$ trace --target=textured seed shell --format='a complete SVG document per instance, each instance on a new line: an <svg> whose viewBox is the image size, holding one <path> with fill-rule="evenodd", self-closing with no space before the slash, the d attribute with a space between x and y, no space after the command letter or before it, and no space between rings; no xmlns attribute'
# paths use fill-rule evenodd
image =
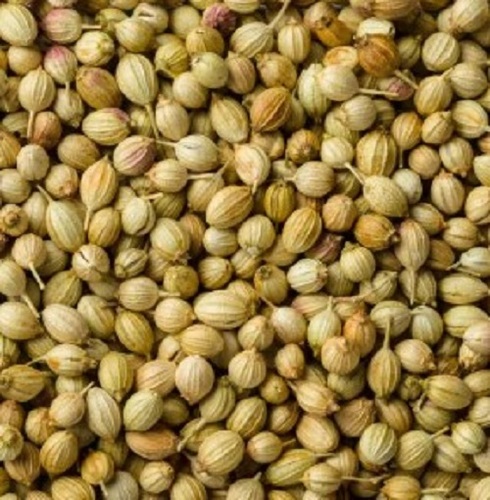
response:
<svg viewBox="0 0 490 500"><path fill-rule="evenodd" d="M194 304L194 311L198 319L204 323L214 328L227 330L238 327L244 324L249 317L249 313L247 305L239 296L231 292L223 290L218 290L203 294L197 298Z"/></svg>
<svg viewBox="0 0 490 500"><path fill-rule="evenodd" d="M359 441L359 450L362 457L367 463L375 465L383 465L387 463L395 456L397 449L397 438L393 429L386 424L382 423L373 423L363 433Z"/></svg>
<svg viewBox="0 0 490 500"><path fill-rule="evenodd" d="M170 500L178 500L182 498L187 498L195 500L207 500L207 493L203 483L191 475L182 473L177 475L177 477L172 486L170 492Z"/></svg>
<svg viewBox="0 0 490 500"><path fill-rule="evenodd" d="M49 304L41 313L42 320L45 327L50 336L58 342L63 343L82 344L89 338L89 328L83 316L75 309L62 304Z"/></svg>
<svg viewBox="0 0 490 500"><path fill-rule="evenodd" d="M490 320L483 320L470 325L463 335L463 343L475 352L486 356L490 356Z"/></svg>
<svg viewBox="0 0 490 500"><path fill-rule="evenodd" d="M134 378L134 371L129 361L128 357L123 354L115 352L109 352L100 361L98 372L98 378L101 388L104 390L119 403L123 399L132 387Z"/></svg>
<svg viewBox="0 0 490 500"><path fill-rule="evenodd" d="M162 399L157 393L150 390L142 390L134 393L128 398L124 405L123 412L123 422L126 430L133 431L147 431L159 420L162 415L164 407Z"/></svg>
<svg viewBox="0 0 490 500"><path fill-rule="evenodd" d="M89 167L81 176L79 190L81 199L87 208L89 213L98 210L111 203L116 194L118 185L116 172L110 162L107 158L103 158Z"/></svg>
<svg viewBox="0 0 490 500"><path fill-rule="evenodd" d="M395 182L387 177L379 176L368 176L363 187L363 193L371 209L378 214L388 217L402 217L408 214L408 205L406 197L404 193Z"/></svg>
<svg viewBox="0 0 490 500"><path fill-rule="evenodd" d="M474 455L483 451L486 445L487 440L484 429L479 424L468 421L461 421L452 425L451 430L451 438L458 449L465 454Z"/></svg>
<svg viewBox="0 0 490 500"><path fill-rule="evenodd" d="M46 213L46 222L48 234L53 241L61 250L73 253L77 251L85 242L84 220L84 215L80 207L73 202L68 200L63 200L59 201L51 201L48 206Z"/></svg>
<svg viewBox="0 0 490 500"><path fill-rule="evenodd" d="M242 438L246 440L251 438L263 429L266 423L267 417L267 406L265 401L259 397L253 397L240 400L236 405L233 411L226 420L226 429L237 432Z"/></svg>
<svg viewBox="0 0 490 500"><path fill-rule="evenodd" d="M189 234L185 228L178 221L165 217L157 220L155 225L150 234L150 240L153 247L160 251L164 258L173 261L181 258L188 252L190 245L190 239Z"/></svg>
<svg viewBox="0 0 490 500"><path fill-rule="evenodd" d="M175 388L175 376L176 366L174 362L161 359L157 359L148 362L139 367L136 372L136 390L142 390L147 389L156 392L162 397L166 396Z"/></svg>
<svg viewBox="0 0 490 500"><path fill-rule="evenodd" d="M21 302L6 302L0 305L0 331L3 336L14 341L21 341L33 339L42 333L42 327L29 307L25 304Z"/></svg>
<svg viewBox="0 0 490 500"><path fill-rule="evenodd" d="M422 226L417 222L407 218L400 226L399 232L400 240L394 249L396 256L403 266L412 270L418 270L425 262L429 255L430 249L430 243L429 236Z"/></svg>
<svg viewBox="0 0 490 500"><path fill-rule="evenodd" d="M105 146L115 146L128 137L130 133L130 117L123 111L118 108L104 108L92 112L85 116L81 126L82 130L86 136L96 143Z"/></svg>
<svg viewBox="0 0 490 500"><path fill-rule="evenodd" d="M76 77L76 90L87 104L95 109L101 109L107 107L120 107L122 97L115 78L110 72L102 68L82 66L77 72Z"/></svg>
<svg viewBox="0 0 490 500"><path fill-rule="evenodd" d="M283 243L286 250L293 253L302 253L310 249L314 245L321 233L322 227L322 223L321 216L313 208L305 207L293 211L284 224L283 233Z"/></svg>
<svg viewBox="0 0 490 500"><path fill-rule="evenodd" d="M181 332L179 336L179 340L182 350L188 355L200 355L207 358L211 358L219 354L224 348L224 341L220 332L216 328L201 324L195 324L188 327Z"/></svg>
<svg viewBox="0 0 490 500"><path fill-rule="evenodd" d="M211 393L202 400L199 405L200 415L209 423L218 422L227 418L236 406L236 394L232 385L227 377L221 377L218 381L216 386Z"/></svg>
<svg viewBox="0 0 490 500"><path fill-rule="evenodd" d="M202 470L212 475L224 475L236 468L243 458L245 447L243 440L237 432L227 430L218 431L205 439L199 448L197 458L199 466Z"/></svg>
<svg viewBox="0 0 490 500"><path fill-rule="evenodd" d="M148 431L142 432L131 431L126 433L125 438L127 444L131 451L137 455L147 460L163 460L177 452L178 439L174 432L162 425L158 424Z"/></svg>
<svg viewBox="0 0 490 500"><path fill-rule="evenodd" d="M136 104L143 106L150 104L156 98L158 91L158 81L155 69L150 61L144 56L140 54L126 54L120 60L116 70L116 80L121 91L127 99Z"/></svg>
<svg viewBox="0 0 490 500"><path fill-rule="evenodd" d="M115 332L118 339L128 350L134 353L145 355L149 354L152 348L154 341L154 332L150 323L142 314L130 311L122 310L116 317L115 328Z"/></svg>
<svg viewBox="0 0 490 500"><path fill-rule="evenodd" d="M91 485L81 478L77 476L63 476L54 480L51 485L51 496L52 500L63 500L66 498L67 494L75 496L80 500L95 500L96 497L94 489ZM36 500L45 500L44 497L32 497Z"/></svg>
<svg viewBox="0 0 490 500"><path fill-rule="evenodd" d="M382 348L370 360L367 371L367 381L369 386L378 397L383 398L389 397L395 390L399 383L401 376L401 364L399 359L394 352L386 348Z"/></svg>
<svg viewBox="0 0 490 500"><path fill-rule="evenodd" d="M318 382L305 380L297 381L296 388L296 396L299 406L306 412L320 416L325 416L337 411L339 407L335 400L335 393L327 387Z"/></svg>
<svg viewBox="0 0 490 500"><path fill-rule="evenodd" d="M77 310L84 318L93 336L100 339L105 339L109 337L113 334L115 321L115 312L112 308L108 307L108 302L101 297L93 295L85 295L79 299L77 306Z"/></svg>
<svg viewBox="0 0 490 500"><path fill-rule="evenodd" d="M452 273L442 278L438 283L438 293L440 297L444 302L455 305L464 305L478 302L483 299L488 295L488 287L484 282L476 277L463 273Z"/></svg>
<svg viewBox="0 0 490 500"><path fill-rule="evenodd" d="M40 451L40 461L43 468L50 474L61 474L70 468L76 461L78 457L78 440L74 433L67 431L58 431L50 436L43 445Z"/></svg>
<svg viewBox="0 0 490 500"><path fill-rule="evenodd" d="M206 223L219 229L227 229L236 226L246 219L253 207L253 199L250 187L240 186L228 186L221 189L213 196L206 209Z"/></svg>
<svg viewBox="0 0 490 500"><path fill-rule="evenodd" d="M413 471L425 466L430 460L434 451L434 445L430 435L421 430L411 430L400 437L398 445L398 449L395 458L397 465L407 471Z"/></svg>
<svg viewBox="0 0 490 500"><path fill-rule="evenodd" d="M340 435L333 421L329 418L307 413L301 417L296 427L296 436L299 442L302 446L315 453L324 454L331 452L337 448L340 440Z"/></svg>
<svg viewBox="0 0 490 500"><path fill-rule="evenodd" d="M262 22L255 21L245 24L237 29L230 38L230 47L232 51L241 55L251 58L260 53L267 52L271 50L273 46L273 34L269 27Z"/></svg>
<svg viewBox="0 0 490 500"><path fill-rule="evenodd" d="M277 130L288 121L292 112L292 101L290 92L284 88L280 87L274 87L265 90L259 94L254 101L250 110L250 117L252 129L258 132L271 132Z"/></svg>
<svg viewBox="0 0 490 500"><path fill-rule="evenodd" d="M441 435L434 438L435 450L432 459L432 464L440 470L450 473L466 473L471 470L471 466L467 457L460 452L452 440L450 436Z"/></svg>
<svg viewBox="0 0 490 500"><path fill-rule="evenodd" d="M185 358L177 367L175 374L175 384L183 398L187 400L190 404L194 404L201 400L210 392L214 384L215 376L211 364L202 357L197 355L193 355Z"/></svg>
<svg viewBox="0 0 490 500"><path fill-rule="evenodd" d="M4 41L13 46L26 47L31 46L38 34L38 30L36 21L33 15L27 7L21 4L4 4L0 6L0 17L2 21L0 28L0 36Z"/></svg>
<svg viewBox="0 0 490 500"><path fill-rule="evenodd" d="M255 500L260 500L265 499L265 493L264 488L260 481L255 478L250 479L242 479L235 482L229 487L228 494L227 496L228 500L240 500L244 499Z"/></svg>
<svg viewBox="0 0 490 500"><path fill-rule="evenodd" d="M44 388L46 383L46 379L43 373L29 366L23 365L13 365L4 369L0 374L0 394L5 400L9 399L20 402L25 402L30 400L37 396Z"/></svg>
<svg viewBox="0 0 490 500"><path fill-rule="evenodd" d="M439 407L449 410L459 410L465 408L470 405L473 398L472 393L464 381L457 377L452 375L436 375L426 379L424 389L428 399Z"/></svg>
<svg viewBox="0 0 490 500"><path fill-rule="evenodd" d="M18 90L19 101L24 109L28 110L30 112L39 112L49 107L55 99L56 93L56 89L54 81L50 75L40 67L30 71L21 80Z"/></svg>
<svg viewBox="0 0 490 500"><path fill-rule="evenodd" d="M316 463L317 459L314 453L308 450L300 449L292 449L285 452L279 459L269 466L266 470L264 479L268 484L281 488L300 484L302 478L305 472Z"/></svg>
<svg viewBox="0 0 490 500"><path fill-rule="evenodd" d="M340 487L342 480L342 474L338 469L326 463L319 463L306 470L302 478L302 482L308 490L318 495L328 495L337 491Z"/></svg>
<svg viewBox="0 0 490 500"><path fill-rule="evenodd" d="M247 139L249 132L249 124L247 112L243 106L236 100L228 97L220 96L213 96L210 108L210 117L212 126L220 138L233 144L243 142Z"/></svg>
<svg viewBox="0 0 490 500"><path fill-rule="evenodd" d="M90 429L93 433L102 438L112 441L118 436L122 424L121 411L119 406L113 398L104 390L100 388L94 387L89 390L87 394L87 422Z"/></svg>
<svg viewBox="0 0 490 500"><path fill-rule="evenodd" d="M239 389L249 389L257 387L264 381L267 374L267 369L265 360L262 354L254 349L241 351L230 360L228 367L229 378Z"/></svg>

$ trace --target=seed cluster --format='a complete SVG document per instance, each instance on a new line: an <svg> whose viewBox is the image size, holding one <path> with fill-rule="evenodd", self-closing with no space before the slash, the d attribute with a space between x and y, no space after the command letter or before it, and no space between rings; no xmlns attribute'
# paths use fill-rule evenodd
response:
<svg viewBox="0 0 490 500"><path fill-rule="evenodd" d="M0 9L0 500L57 500L318 500L369 498L392 500L490 499L490 319L488 315L490 276L490 88L489 84L490 12L488 0L191 0L7 0Z"/></svg>

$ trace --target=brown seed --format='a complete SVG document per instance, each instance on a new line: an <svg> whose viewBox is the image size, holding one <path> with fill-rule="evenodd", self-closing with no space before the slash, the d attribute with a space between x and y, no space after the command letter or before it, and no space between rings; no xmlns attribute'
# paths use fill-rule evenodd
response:
<svg viewBox="0 0 490 500"><path fill-rule="evenodd" d="M81 464L81 468L80 472L83 479L90 484L96 485L110 481L114 474L114 462L112 458L109 454L102 451L91 451L84 459Z"/></svg>
<svg viewBox="0 0 490 500"><path fill-rule="evenodd" d="M278 129L287 122L291 115L291 107L292 105L290 92L286 89L281 87L275 87L263 90L254 101L250 110L251 125L253 130L259 132L270 132Z"/></svg>
<svg viewBox="0 0 490 500"><path fill-rule="evenodd" d="M295 210L289 217L285 223L283 231L283 238L285 249L293 253L301 253L310 249L315 243L321 232L321 217L316 211L308 207Z"/></svg>

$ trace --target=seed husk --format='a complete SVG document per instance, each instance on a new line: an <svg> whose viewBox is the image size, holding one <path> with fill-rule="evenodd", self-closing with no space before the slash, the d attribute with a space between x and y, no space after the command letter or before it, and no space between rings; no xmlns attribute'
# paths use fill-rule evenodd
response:
<svg viewBox="0 0 490 500"><path fill-rule="evenodd" d="M74 464L78 457L78 442L76 436L72 432L66 431L58 431L51 435L42 446L40 452L40 461L43 468L51 474L61 474L66 471Z"/></svg>
<svg viewBox="0 0 490 500"><path fill-rule="evenodd" d="M442 408L450 410L457 410L469 406L473 398L472 393L463 381L455 376L447 375L436 375L428 378L425 382L424 391L431 402Z"/></svg>
<svg viewBox="0 0 490 500"><path fill-rule="evenodd" d="M175 373L175 384L181 395L191 404L195 404L206 396L212 389L214 382L215 376L211 366L203 357L197 355L193 355L185 358L178 366Z"/></svg>
<svg viewBox="0 0 490 500"><path fill-rule="evenodd" d="M374 423L365 429L359 440L359 451L361 456L361 460L369 464L378 465L383 465L392 459L395 455L398 448L398 444L395 433L387 424L381 423Z"/></svg>
<svg viewBox="0 0 490 500"><path fill-rule="evenodd" d="M218 431L206 438L200 446L197 457L199 469L213 475L219 475L226 474L236 467L243 457L244 449L244 444L242 439L236 432L227 430Z"/></svg>
<svg viewBox="0 0 490 500"><path fill-rule="evenodd" d="M487 53L490 42L487 0L352 0L334 4L304 0L260 5L259 0L192 0L189 5L142 3L135 0L17 0L1 6L0 89L0 390L0 496L92 500L98 495L125 500L159 498L308 500L347 495L356 497L429 498L455 494L485 498L485 474L490 473L487 431L490 423L488 304L490 200Z"/></svg>
<svg viewBox="0 0 490 500"><path fill-rule="evenodd" d="M315 464L317 460L313 452L299 448L286 451L281 458L272 464L266 469L265 480L274 487L281 487L294 486L300 483L303 476L306 471Z"/></svg>
<svg viewBox="0 0 490 500"><path fill-rule="evenodd" d="M90 430L95 434L103 439L114 440L119 433L122 424L121 411L115 400L104 390L100 388L94 387L87 392L87 420Z"/></svg>

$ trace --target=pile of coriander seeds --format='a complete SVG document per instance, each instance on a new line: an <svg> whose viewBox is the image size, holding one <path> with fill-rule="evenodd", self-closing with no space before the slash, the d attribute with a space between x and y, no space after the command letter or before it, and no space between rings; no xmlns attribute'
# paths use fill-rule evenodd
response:
<svg viewBox="0 0 490 500"><path fill-rule="evenodd" d="M154 0L8 0L0 5L0 500L341 500L371 498L379 500L490 499L490 108L490 6L486 0Z"/></svg>

